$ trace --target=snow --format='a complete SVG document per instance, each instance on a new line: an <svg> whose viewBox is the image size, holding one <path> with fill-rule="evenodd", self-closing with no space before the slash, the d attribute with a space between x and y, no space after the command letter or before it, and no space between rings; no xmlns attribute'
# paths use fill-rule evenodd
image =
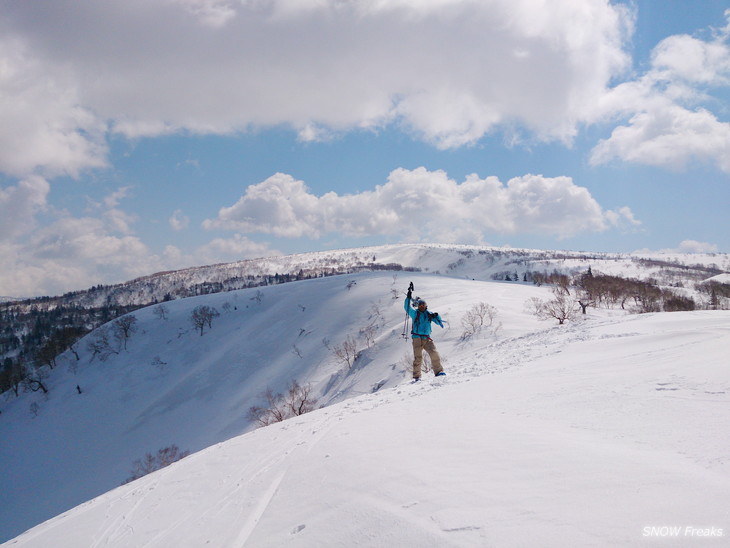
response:
<svg viewBox="0 0 730 548"><path fill-rule="evenodd" d="M320 279L170 302L168 321L155 317L152 308L136 312L140 328L119 355L91 363L84 344L75 375L67 369L76 359L69 355L49 380L51 394L2 401L0 461L4 470L0 492L0 537L6 539L40 523L5 545L14 547L143 546L645 546L727 545L730 528L730 440L727 435L727 411L730 400L730 311L704 311L642 315L591 309L586 317L563 326L538 321L522 308L527 298L549 296L549 289L518 283L476 281L423 274L378 272ZM433 331L448 377L408 383L408 343L400 335L403 325L402 293L409 280L449 324ZM245 413L267 386L281 392L292 379L311 384L325 408L253 432ZM170 467L118 488L136 457L174 443L195 453ZM350 369L337 361L329 348L373 321L379 325L375 344ZM480 300L498 308L501 330L462 342L461 315ZM222 311L202 337L188 324L191 310L202 303ZM677 535L661 535L660 527L679 527ZM32 400L40 406L36 417L28 409Z"/></svg>
<svg viewBox="0 0 730 548"><path fill-rule="evenodd" d="M730 284L730 273L724 273L711 277L704 281L707 282L713 282L725 284Z"/></svg>

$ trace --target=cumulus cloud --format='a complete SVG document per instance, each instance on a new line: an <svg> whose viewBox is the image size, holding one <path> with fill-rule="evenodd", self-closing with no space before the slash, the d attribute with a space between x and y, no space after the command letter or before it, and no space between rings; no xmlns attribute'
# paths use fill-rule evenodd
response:
<svg viewBox="0 0 730 548"><path fill-rule="evenodd" d="M78 90L78 82L53 63L45 62L35 56L26 40L7 35L0 38L0 170L13 176L22 177L39 172L48 177L63 175L77 176L82 169L106 166L107 145L104 141L106 126L84 106Z"/></svg>
<svg viewBox="0 0 730 548"><path fill-rule="evenodd" d="M116 234L111 226L101 219L88 217L80 218L66 217L35 231L27 238L0 242L0 246L4 251L0 256L0 285L3 289L2 293L17 296L34 296L40 294L55 294L72 289L81 289L99 283L112 283L149 273L149 269L160 264L146 246L136 236Z"/></svg>
<svg viewBox="0 0 730 548"><path fill-rule="evenodd" d="M75 174L82 168L104 166L107 151L103 137L108 128L130 137L162 135L178 131L225 133L284 124L298 131L303 140L318 140L340 131L397 124L443 149L473 143L502 124L518 124L541 138L569 141L609 82L630 66L624 45L631 28L631 15L624 7L599 0L584 0L578 9L572 0L555 0L548 6L538 0L455 0L372 2L329 0L258 0L250 3L227 0L155 0L100 4L94 0L78 0L70 10L64 3L11 2L0 16L0 27L13 31L2 45L0 133L0 145L0 171L26 174L38 165L52 172Z"/></svg>
<svg viewBox="0 0 730 548"><path fill-rule="evenodd" d="M50 186L46 180L37 176L30 176L17 184L4 189L0 187L0 240L8 240L26 234L32 230L35 225L35 215L47 207L47 196L50 190Z"/></svg>
<svg viewBox="0 0 730 548"><path fill-rule="evenodd" d="M172 216L169 219L169 224L173 230L178 231L183 230L189 226L189 217L185 216L182 211L178 209L174 211Z"/></svg>
<svg viewBox="0 0 730 548"><path fill-rule="evenodd" d="M431 171L421 168L410 170L400 168L393 171L385 184L376 186L374 190L341 196L332 191L320 196L313 195L304 182L279 172L259 184L249 186L236 204L221 209L217 217L204 221L204 228L270 234L281 237L301 237L318 238L324 234L337 233L352 236L388 235L410 240L431 241L462 241L481 242L485 232L502 234L537 233L566 238L584 232L603 231L623 219L633 224L638 223L628 208L605 212L586 188L576 185L570 177L544 177L540 175L527 175L511 179L505 185L495 177L480 178L472 174L459 184L442 171Z"/></svg>
<svg viewBox="0 0 730 548"><path fill-rule="evenodd" d="M625 161L683 170L692 161L702 161L713 163L724 172L730 173L730 124L718 121L713 114L702 108L693 111L670 103L663 108L644 111L634 115L626 126L620 126L613 130L611 137L603 141L593 149L591 160L595 164L605 163L614 158L619 158Z"/></svg>
<svg viewBox="0 0 730 548"><path fill-rule="evenodd" d="M213 262L230 261L267 256L281 255L281 252L271 249L268 244L255 242L245 236L236 233L232 238L216 238L199 248L196 253L196 257L206 263Z"/></svg>
<svg viewBox="0 0 730 548"><path fill-rule="evenodd" d="M64 3L9 2L0 17L0 66L0 171L22 178L34 172L50 177L61 174L77 176L81 170L106 166L106 137L111 130L131 138L184 132L227 134L263 127L289 126L305 141L323 140L352 129L397 126L443 149L472 145L487 135L504 130L510 139L533 138L570 144L582 125L620 120L620 126L594 150L590 161L595 165L617 160L680 168L695 159L713 163L726 172L728 123L714 115L719 99L712 92L730 85L729 24L706 39L687 35L670 36L655 47L648 72L624 84L631 62L627 45L633 31L634 13L625 4L594 0L554 0L548 3L538 0L401 0L370 2L331 0L149 0L99 5L95 0L78 0L70 10Z"/></svg>
<svg viewBox="0 0 730 548"><path fill-rule="evenodd" d="M682 170L691 162L701 162L713 165L726 173L730 172L730 123L720 120L712 110L721 100L713 94L718 90L726 92L730 82L730 51L728 26L706 40L686 35L677 35L666 38L653 49L651 69L638 79L618 85L602 96L595 114L609 118L617 116L628 118L624 124L616 127L608 138L601 141L591 152L591 164L598 165L617 160ZM730 10L725 14L730 21Z"/></svg>
<svg viewBox="0 0 730 548"><path fill-rule="evenodd" d="M704 242L688 239L689 240L684 240L678 245L677 251L683 253L716 253L718 250L718 246L712 243Z"/></svg>
<svg viewBox="0 0 730 548"><path fill-rule="evenodd" d="M88 217L76 218L68 216L58 219L50 225L34 231L26 239L0 240L0 295L21 297L59 294L70 290L83 289L101 283L118 283L157 271L182 268L195 265L281 254L266 244L256 243L241 235L226 239L217 238L187 254L176 247L168 244L161 253L155 253L138 236L118 233L115 224L107 218Z"/></svg>
<svg viewBox="0 0 730 548"><path fill-rule="evenodd" d="M650 254L654 253L669 254L710 254L718 252L718 246L714 244L706 242L701 242L696 240L688 239L683 241L675 248L669 248L657 250L643 249L634 251L635 254Z"/></svg>

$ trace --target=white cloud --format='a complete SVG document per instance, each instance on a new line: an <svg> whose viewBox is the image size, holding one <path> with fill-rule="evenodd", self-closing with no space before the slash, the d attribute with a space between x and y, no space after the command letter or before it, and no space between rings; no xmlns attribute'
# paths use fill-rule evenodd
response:
<svg viewBox="0 0 730 548"><path fill-rule="evenodd" d="M228 0L172 0L178 2L185 7L188 12L199 20L204 25L214 28L221 28L234 18L236 14L235 3Z"/></svg>
<svg viewBox="0 0 730 548"><path fill-rule="evenodd" d="M155 253L137 236L128 232L127 224L119 221L125 214L121 210L113 208L100 213L101 217L72 217L63 213L47 226L39 228L35 224L13 238L0 238L0 294L10 296L56 295L71 290L84 289L100 283L118 283L157 271L177 269L195 265L279 254L264 244L256 243L239 234L227 239L217 238L189 253L185 253L173 245L166 246L162 253ZM0 216L0 226L5 219ZM0 195L0 210L3 202Z"/></svg>
<svg viewBox="0 0 730 548"><path fill-rule="evenodd" d="M170 225L173 230L178 231L183 230L189 226L189 218L183 214L182 210L179 209L174 211L173 215L170 217L169 222Z"/></svg>
<svg viewBox="0 0 730 548"><path fill-rule="evenodd" d="M33 229L36 223L35 218L36 214L44 210L47 206L46 200L51 187L46 180L37 176L30 176L17 184L4 189L0 187L0 241L9 241L14 238L28 233Z"/></svg>
<svg viewBox="0 0 730 548"><path fill-rule="evenodd" d="M278 251L270 249L268 244L255 242L240 234L236 234L230 238L217 238L202 246L196 252L196 257L204 263L213 262L232 261L266 256L281 255Z"/></svg>
<svg viewBox="0 0 730 548"><path fill-rule="evenodd" d="M646 248L634 251L635 254L650 254L654 253L669 254L710 254L718 252L718 246L711 243L688 239L683 241L675 248L669 248L657 250L651 250Z"/></svg>
<svg viewBox="0 0 730 548"><path fill-rule="evenodd" d="M683 240L679 245L677 251L683 253L716 253L718 250L718 246L714 244L705 242L701 242L694 240Z"/></svg>
<svg viewBox="0 0 730 548"><path fill-rule="evenodd" d="M708 42L686 35L674 35L665 39L656 46L652 53L652 68L667 80L683 80L688 82L705 83L715 85L727 85L730 74L730 52L725 42L726 36L722 36L718 39Z"/></svg>
<svg viewBox="0 0 730 548"><path fill-rule="evenodd" d="M20 178L39 171L45 176L70 175L76 177L82 169L106 166L107 147L104 141L105 125L85 107L79 95L78 84L71 75L64 71L65 62L60 66L54 63L42 61L33 55L25 41L8 35L0 38L0 171Z"/></svg>
<svg viewBox="0 0 730 548"><path fill-rule="evenodd" d="M547 178L540 175L528 175L511 179L506 185L493 176L483 179L471 174L462 184L450 179L444 171L413 170L399 169L392 172L384 185L378 185L374 190L343 196L330 192L318 197L312 194L303 182L286 174L278 173L258 184L249 186L243 196L233 205L220 210L217 218L206 220L202 226L209 229L222 229L253 233L265 233L283 237L301 237L318 238L324 234L338 233L351 236L387 235L412 240L481 242L485 232L504 234L536 233L564 238L588 231L602 231L624 219L638 224L628 208L606 213L585 188L575 185L570 177Z"/></svg>
<svg viewBox="0 0 730 548"><path fill-rule="evenodd" d="M642 222L636 218L632 210L628 206L618 208L617 210L610 210L605 213L605 218L612 226L625 229L626 230L634 230L641 226Z"/></svg>
<svg viewBox="0 0 730 548"><path fill-rule="evenodd" d="M122 200L127 197L130 196L132 188L130 185L125 187L121 187L104 198L104 205L109 208L113 208L117 207Z"/></svg>
<svg viewBox="0 0 730 548"><path fill-rule="evenodd" d="M62 217L49 225L36 230L28 237L2 241L0 247L4 251L0 256L0 286L5 294L21 296L33 296L41 294L56 294L73 289L82 289L95 284L119 282L160 269L161 261L135 236L114 234L114 224L101 219L88 217L80 218Z"/></svg>
<svg viewBox="0 0 730 548"><path fill-rule="evenodd" d="M654 109L638 113L631 118L628 125L617 127L608 139L601 141L593 150L591 160L594 164L606 163L615 158L630 162L681 169L693 161L706 161L715 164L726 173L730 173L730 124L718 121L713 114L703 109L692 111L673 104L668 104L662 109Z"/></svg>
<svg viewBox="0 0 730 548"><path fill-rule="evenodd" d="M629 66L629 58L623 48L631 27L631 16L624 7L599 0L583 0L579 9L573 0L555 0L547 4L538 0L457 0L352 2L339 0L260 0L241 2L230 0L155 0L100 4L93 0L78 0L70 10L64 4L19 2L0 16L0 23L18 38L4 40L0 86L3 99L0 121L0 156L0 171L25 174L37 166L58 173L76 174L83 168L104 166L106 151L103 136L108 127L131 137L162 135L182 130L204 133L225 133L284 124L299 131L302 139L317 139L355 128L374 128L396 123L444 149L473 143L502 124L523 126L541 138L570 141L609 82Z"/></svg>
<svg viewBox="0 0 730 548"><path fill-rule="evenodd" d="M602 96L595 114L597 118L628 117L625 123L615 128L608 139L601 140L591 153L591 163L597 165L616 160L682 170L694 161L712 164L725 173L730 173L730 123L720 120L710 109L723 101L713 95L715 90L727 91L730 81L730 47L728 43L728 34L725 29L707 41L686 35L669 36L653 49L651 70L633 81L620 84ZM730 10L725 16L730 18Z"/></svg>

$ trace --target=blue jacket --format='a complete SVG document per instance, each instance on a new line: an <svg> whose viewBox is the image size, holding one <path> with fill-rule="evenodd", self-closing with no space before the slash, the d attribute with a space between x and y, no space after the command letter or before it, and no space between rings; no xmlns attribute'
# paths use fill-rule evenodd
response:
<svg viewBox="0 0 730 548"><path fill-rule="evenodd" d="M426 337L430 337L431 333L431 322L434 322L438 325L443 328L443 324L438 313L430 313L427 309L424 313L410 307L410 300L407 296L404 303L405 309L412 321L412 328L411 332L412 338Z"/></svg>

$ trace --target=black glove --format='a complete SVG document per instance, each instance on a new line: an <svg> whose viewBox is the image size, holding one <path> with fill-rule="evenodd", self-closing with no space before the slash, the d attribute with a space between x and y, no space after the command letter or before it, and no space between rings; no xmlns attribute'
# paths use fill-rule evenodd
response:
<svg viewBox="0 0 730 548"><path fill-rule="evenodd" d="M410 288L407 292L407 298L410 300L412 297L412 292Z"/></svg>
<svg viewBox="0 0 730 548"><path fill-rule="evenodd" d="M412 298L412 292L414 288L413 283L414 282L410 282L407 293L407 298L410 299Z"/></svg>

